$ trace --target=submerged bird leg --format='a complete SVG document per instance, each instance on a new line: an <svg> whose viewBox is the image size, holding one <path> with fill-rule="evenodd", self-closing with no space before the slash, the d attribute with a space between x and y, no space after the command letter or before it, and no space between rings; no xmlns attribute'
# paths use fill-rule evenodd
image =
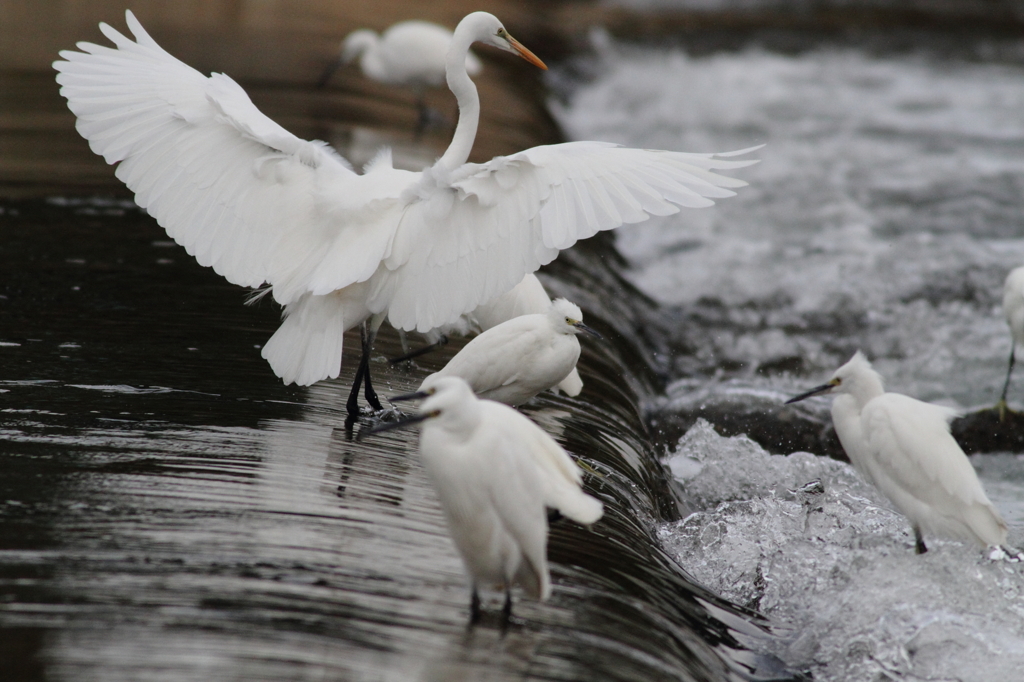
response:
<svg viewBox="0 0 1024 682"><path fill-rule="evenodd" d="M481 618L481 602L475 583L472 587L470 609L470 618L469 625L472 626L478 624Z"/></svg>
<svg viewBox="0 0 1024 682"><path fill-rule="evenodd" d="M381 411L383 408L371 384L370 369L369 365L370 355L379 324L368 324L364 322L361 326L362 352L361 364L364 370L362 377L365 383L365 391L364 396L367 402L374 411Z"/></svg>
<svg viewBox="0 0 1024 682"><path fill-rule="evenodd" d="M408 352L401 356L390 359L389 363L393 365L422 356L430 352L447 344L449 340L446 335L442 335L437 342L426 345L418 349Z"/></svg>
<svg viewBox="0 0 1024 682"><path fill-rule="evenodd" d="M915 550L916 554L923 554L928 551L927 547L924 542L922 534L920 530L916 525L913 528L915 536Z"/></svg>
<svg viewBox="0 0 1024 682"><path fill-rule="evenodd" d="M1004 421L1007 408L1006 398L1015 361L1015 343L1011 347L1011 351L1007 375L1001 395L1001 396L996 406L999 414L999 418L1000 422Z"/></svg>
<svg viewBox="0 0 1024 682"><path fill-rule="evenodd" d="M505 591L506 597L502 611L502 625L503 629L512 621L512 597L510 588L507 586Z"/></svg>

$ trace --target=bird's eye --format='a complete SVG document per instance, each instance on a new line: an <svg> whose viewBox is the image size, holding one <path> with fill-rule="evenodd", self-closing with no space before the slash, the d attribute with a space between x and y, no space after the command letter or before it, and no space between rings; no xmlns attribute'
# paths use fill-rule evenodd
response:
<svg viewBox="0 0 1024 682"><path fill-rule="evenodd" d="M505 29L502 27L503 28L499 28L496 34L499 37L505 37L507 33Z"/></svg>
<svg viewBox="0 0 1024 682"><path fill-rule="evenodd" d="M571 318L566 317L565 320L566 323L571 325L573 322L571 319Z"/></svg>

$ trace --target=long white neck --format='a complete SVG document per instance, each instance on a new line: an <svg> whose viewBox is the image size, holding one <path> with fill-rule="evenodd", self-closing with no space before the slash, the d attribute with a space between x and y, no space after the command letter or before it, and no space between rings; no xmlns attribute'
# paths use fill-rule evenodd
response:
<svg viewBox="0 0 1024 682"><path fill-rule="evenodd" d="M464 20L455 30L446 58L446 77L448 85L457 100L459 111L459 119L451 143L436 165L448 171L453 170L467 162L477 133L480 110L479 96L475 85L466 71L466 58L474 38L471 23Z"/></svg>

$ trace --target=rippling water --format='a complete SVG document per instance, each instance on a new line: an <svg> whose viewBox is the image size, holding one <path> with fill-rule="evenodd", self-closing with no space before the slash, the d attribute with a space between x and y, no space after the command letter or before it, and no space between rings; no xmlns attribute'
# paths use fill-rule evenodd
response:
<svg viewBox="0 0 1024 682"><path fill-rule="evenodd" d="M764 620L695 584L655 541L657 524L678 518L679 506L645 431L636 395L652 382L641 363L628 367L644 340L631 330L645 307L607 264L617 262L605 246L579 250L560 264L550 290L577 298L610 343L586 345L581 366L586 386L579 399L547 396L532 403L528 413L588 466L587 488L606 503L606 517L590 530L563 523L553 528L550 549L555 594L547 604L517 600L518 623L503 635L494 617L467 631L468 585L415 452L415 433L394 433L358 442L344 424L343 402L351 375L305 389L280 385L258 354L279 320L275 306L244 307L244 292L199 266L125 199L57 199L3 203L0 308L3 373L0 383L0 658L14 680L211 679L724 679L785 677L771 656L754 654L770 636ZM391 369L384 358L401 352L396 334L384 332L373 364L383 393L407 392L461 346L457 343L410 369ZM628 315L602 315L621 307Z"/></svg>
<svg viewBox="0 0 1024 682"><path fill-rule="evenodd" d="M829 424L827 399L797 410L780 408L784 398L822 381L860 347L872 359L892 390L964 408L990 407L1001 390L1011 341L1000 307L1003 277L1024 260L1024 214L1020 211L1024 172L1024 66L980 58L984 44L941 56L924 49L883 53L835 45L786 55L754 48L697 57L673 48L640 48L598 40L599 66L584 64L589 81L569 88L558 108L560 120L574 139L609 139L632 146L721 152L763 143L760 165L742 172L752 185L713 211L675 215L616 232L616 245L628 261L624 276L663 306L659 314L665 328L667 395L647 407L673 454L670 461L693 515L661 527L660 537L679 562L709 587L770 615L789 632L776 654L820 680L942 679L987 680L1013 677L1024 662L1024 631L1019 627L1024 581L1019 565L994 562L960 543L941 544L924 559L915 557L906 521L844 464L808 455L771 456L751 442L724 440L702 421L676 446L674 438L703 414L736 430L735 414L767 430L785 431L798 415L814 415L820 430ZM1010 543L1024 543L1024 456L996 453L973 458L990 496L1010 524ZM813 434L779 449L823 451L826 441ZM1009 402L1024 405L1024 378L1016 377Z"/></svg>

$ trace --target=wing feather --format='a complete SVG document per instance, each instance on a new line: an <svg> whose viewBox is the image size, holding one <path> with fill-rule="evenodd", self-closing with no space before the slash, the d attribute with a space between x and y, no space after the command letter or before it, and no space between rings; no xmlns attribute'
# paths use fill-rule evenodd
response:
<svg viewBox="0 0 1024 682"><path fill-rule="evenodd" d="M387 170L358 177L341 157L323 143L301 140L261 113L237 83L221 73L206 77L160 48L129 11L125 18L134 40L104 23L99 27L115 48L79 42L79 51L64 51L54 67L79 131L108 163L119 163L115 175L136 193L136 201L203 265L210 266L233 283L253 287L271 283L276 300L285 304L312 290L311 279L328 253L345 267L334 270L332 291L370 277L386 251L393 231L360 229L375 216L365 210L368 202L398 195ZM337 244L360 257L339 258ZM394 210L394 225L400 212Z"/></svg>
<svg viewBox="0 0 1024 682"><path fill-rule="evenodd" d="M391 324L402 329L425 331L444 324L512 288L523 276L553 259L558 252L603 230L677 212L680 206L698 208L712 205L714 200L734 195L733 189L747 183L715 172L742 168L753 163L713 155L631 149L601 142L578 142L537 147L480 165L467 164L433 186L421 185L416 198L405 208L392 251L378 275L393 282L378 288L390 298L370 303L373 309L388 308Z"/></svg>

